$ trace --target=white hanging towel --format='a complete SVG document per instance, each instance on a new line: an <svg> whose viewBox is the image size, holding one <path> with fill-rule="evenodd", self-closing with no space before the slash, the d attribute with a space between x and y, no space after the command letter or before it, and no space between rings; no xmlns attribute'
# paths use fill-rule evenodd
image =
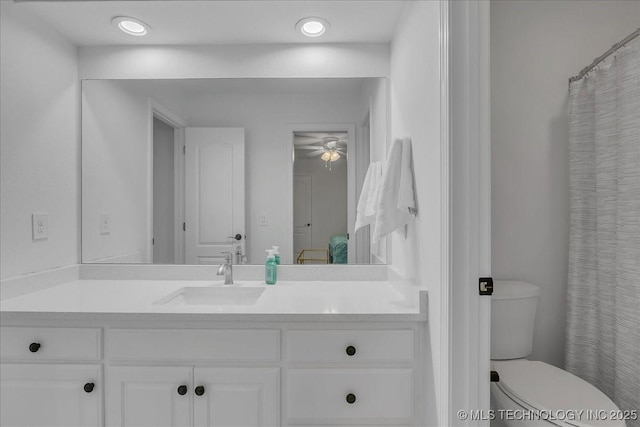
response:
<svg viewBox="0 0 640 427"><path fill-rule="evenodd" d="M377 212L377 199L382 177L382 162L370 162L365 178L357 206L357 212L355 226L355 231L367 225L374 224Z"/></svg>
<svg viewBox="0 0 640 427"><path fill-rule="evenodd" d="M416 208L413 184L413 173L411 163L411 142L409 138L395 140L390 150L384 171L378 197L377 210L373 235L373 244L377 243L381 238L412 221L416 214Z"/></svg>

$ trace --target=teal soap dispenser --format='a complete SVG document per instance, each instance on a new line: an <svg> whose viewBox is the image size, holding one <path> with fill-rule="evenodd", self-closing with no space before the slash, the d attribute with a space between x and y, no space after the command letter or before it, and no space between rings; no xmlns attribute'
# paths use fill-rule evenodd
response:
<svg viewBox="0 0 640 427"><path fill-rule="evenodd" d="M265 250L268 254L265 266L265 283L269 285L275 285L277 281L277 265L273 249Z"/></svg>

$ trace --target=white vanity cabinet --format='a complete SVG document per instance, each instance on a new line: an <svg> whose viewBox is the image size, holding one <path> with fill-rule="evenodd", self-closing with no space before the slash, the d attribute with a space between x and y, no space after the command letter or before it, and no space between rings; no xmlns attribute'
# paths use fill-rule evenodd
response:
<svg viewBox="0 0 640 427"><path fill-rule="evenodd" d="M65 321L48 328L22 327L15 322L2 330L2 426L25 426L190 427L255 427L350 426L424 426L426 417L422 400L426 394L426 368L424 364L426 323L422 321L326 321L289 318L279 321L267 321L192 321L107 320ZM87 327L69 327L76 323Z"/></svg>
<svg viewBox="0 0 640 427"><path fill-rule="evenodd" d="M110 363L107 374L106 425L112 427L177 426L212 427L274 427L279 425L280 367L280 330L230 329L112 329L107 332L106 345Z"/></svg>
<svg viewBox="0 0 640 427"><path fill-rule="evenodd" d="M102 392L101 331L97 328L12 327L1 327L0 332L0 353L2 362L0 366L0 425L8 427L13 426L88 426L102 426Z"/></svg>

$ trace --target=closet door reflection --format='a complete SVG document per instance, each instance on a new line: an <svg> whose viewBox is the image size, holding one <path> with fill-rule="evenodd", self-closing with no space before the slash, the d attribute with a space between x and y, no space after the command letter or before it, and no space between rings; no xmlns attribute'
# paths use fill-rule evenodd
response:
<svg viewBox="0 0 640 427"><path fill-rule="evenodd" d="M244 237L245 222L244 165L244 128L195 128L187 127L185 134L185 189L185 263L190 264L217 264L224 263L224 252L243 253L244 238L238 241L230 237L239 234Z"/></svg>

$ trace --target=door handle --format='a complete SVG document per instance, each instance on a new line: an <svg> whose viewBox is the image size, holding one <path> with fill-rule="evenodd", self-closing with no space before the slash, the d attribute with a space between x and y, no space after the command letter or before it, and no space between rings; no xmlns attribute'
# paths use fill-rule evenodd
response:
<svg viewBox="0 0 640 427"><path fill-rule="evenodd" d="M228 236L228 238L233 239L238 241L242 240L242 235L238 233L233 236Z"/></svg>

